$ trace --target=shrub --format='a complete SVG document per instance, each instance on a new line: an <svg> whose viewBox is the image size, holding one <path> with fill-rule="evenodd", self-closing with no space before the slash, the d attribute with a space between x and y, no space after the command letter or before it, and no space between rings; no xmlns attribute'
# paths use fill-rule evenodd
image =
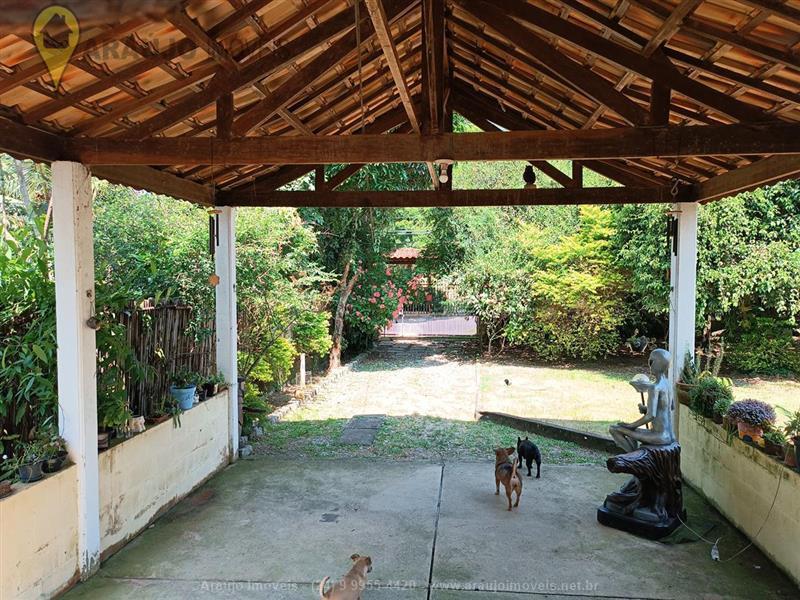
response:
<svg viewBox="0 0 800 600"><path fill-rule="evenodd" d="M772 406L762 401L751 399L747 399L732 403L728 410L727 415L731 420L743 422L755 427L771 427L776 422L777 418L776 412Z"/></svg>
<svg viewBox="0 0 800 600"><path fill-rule="evenodd" d="M764 434L764 439L774 444L782 446L787 443L787 439L783 432L777 429L772 429Z"/></svg>
<svg viewBox="0 0 800 600"><path fill-rule="evenodd" d="M713 416L723 416L727 413L729 408L733 401L732 397L727 397L719 397L714 403L713 408Z"/></svg>
<svg viewBox="0 0 800 600"><path fill-rule="evenodd" d="M690 409L697 414L709 418L713 417L715 413L715 409L719 403L720 408L731 403L733 399L732 387L725 381L715 377L708 376L699 379L696 386L689 392L690 402Z"/></svg>
<svg viewBox="0 0 800 600"><path fill-rule="evenodd" d="M793 321L773 319L766 317L757 317L742 323L740 331L732 337L728 354L728 361L731 366L742 373L752 373L778 375L800 374L800 349L793 337Z"/></svg>

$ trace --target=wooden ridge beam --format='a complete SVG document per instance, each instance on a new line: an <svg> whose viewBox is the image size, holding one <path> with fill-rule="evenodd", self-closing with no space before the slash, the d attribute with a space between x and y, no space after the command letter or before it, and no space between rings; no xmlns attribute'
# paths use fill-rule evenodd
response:
<svg viewBox="0 0 800 600"><path fill-rule="evenodd" d="M294 192L261 192L245 189L239 191L218 193L217 205L242 206L297 207L367 207L384 208L399 207L549 205L612 204L647 203L667 203L675 201L668 187L650 188L602 187L598 188L555 188L496 190L410 191L324 191ZM692 201L692 190L685 185L679 192L678 201Z"/></svg>
<svg viewBox="0 0 800 600"><path fill-rule="evenodd" d="M800 156L790 155L788 156L775 156L756 161L745 167L739 168L709 179L695 186L697 199L704 202L718 199L794 177L800 175Z"/></svg>
<svg viewBox="0 0 800 600"><path fill-rule="evenodd" d="M447 65L446 47L445 0L422 0L422 43L423 107L422 116L424 133L437 133L443 130L443 120L445 116L445 86L444 82Z"/></svg>
<svg viewBox="0 0 800 600"><path fill-rule="evenodd" d="M413 134L334 136L290 136L242 138L225 141L208 138L152 138L144 141L101 138L90 140L70 139L66 148L75 159L88 164L143 164L147 165L200 164L311 164L406 162L435 162L440 159L471 161L575 159L611 159L624 158L800 154L800 123L775 122L770 123L706 126L657 126L634 128L544 131L522 131L426 135Z"/></svg>

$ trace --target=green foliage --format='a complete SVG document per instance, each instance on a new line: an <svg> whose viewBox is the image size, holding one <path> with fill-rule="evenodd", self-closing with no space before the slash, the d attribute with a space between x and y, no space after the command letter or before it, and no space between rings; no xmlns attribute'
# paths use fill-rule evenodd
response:
<svg viewBox="0 0 800 600"><path fill-rule="evenodd" d="M57 413L56 374L55 303L55 288L51 273L52 256L44 234L44 219L40 217L33 221L11 219L8 226L0 223L0 341L0 430L19 432L25 440L34 427Z"/></svg>
<svg viewBox="0 0 800 600"><path fill-rule="evenodd" d="M332 341L329 331L329 317L328 313L323 311L313 312L305 311L298 319L292 327L293 342L298 352L320 356L325 354L331 349Z"/></svg>
<svg viewBox="0 0 800 600"><path fill-rule="evenodd" d="M765 432L763 436L765 440L779 446L784 446L787 442L787 437L781 430L777 429L772 429L766 432Z"/></svg>
<svg viewBox="0 0 800 600"><path fill-rule="evenodd" d="M728 362L735 369L743 373L752 373L778 375L800 375L800 348L793 336L794 321L773 319L766 317L752 317L739 323L738 328L729 339Z"/></svg>
<svg viewBox="0 0 800 600"><path fill-rule="evenodd" d="M266 350L260 360L256 362L256 366L251 370L248 376L248 383L252 384L251 388L254 392L257 390L262 393L285 384L289 377L294 363L294 359L298 353L291 341L285 338L277 338ZM252 364L255 360L245 352L239 352L239 364Z"/></svg>
<svg viewBox="0 0 800 600"><path fill-rule="evenodd" d="M717 414L724 414L727 410L727 408L733 400L733 391L731 386L725 381L715 377L703 377L697 381L696 387L692 388L689 393L690 401L690 409L696 414L705 417L710 418ZM724 407L726 410L722 411Z"/></svg>
<svg viewBox="0 0 800 600"><path fill-rule="evenodd" d="M346 316L346 321L349 326L358 331L366 337L372 337L381 328L397 316L403 292L402 283L399 287L393 280L393 270L375 264L371 270L363 272L348 301Z"/></svg>
<svg viewBox="0 0 800 600"><path fill-rule="evenodd" d="M202 381L202 376L195 372L183 369L172 374L170 378L171 384L178 389L186 389L195 387Z"/></svg>

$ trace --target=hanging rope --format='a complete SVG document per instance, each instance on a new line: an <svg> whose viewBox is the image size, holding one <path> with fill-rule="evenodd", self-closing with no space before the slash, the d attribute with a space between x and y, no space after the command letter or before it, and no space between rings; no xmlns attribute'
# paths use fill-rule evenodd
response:
<svg viewBox="0 0 800 600"><path fill-rule="evenodd" d="M358 66L358 77L359 93L361 117L361 133L364 134L365 130L365 112L363 86L363 72L362 49L362 43L360 27L360 0L355 0L354 4L355 8L355 25Z"/></svg>

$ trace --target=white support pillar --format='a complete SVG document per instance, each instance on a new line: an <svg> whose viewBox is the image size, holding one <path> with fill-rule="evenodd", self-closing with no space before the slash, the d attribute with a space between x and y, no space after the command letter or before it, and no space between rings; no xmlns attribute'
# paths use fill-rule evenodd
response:
<svg viewBox="0 0 800 600"><path fill-rule="evenodd" d="M94 314L95 303L92 193L91 174L82 164L69 162L54 162L52 168L57 337L59 420L60 433L67 443L70 458L77 466L78 550L80 576L85 579L98 569L100 557L99 483L98 476L97 424L96 355L95 331L86 324Z"/></svg>
<svg viewBox="0 0 800 600"><path fill-rule="evenodd" d="M673 383L678 383L687 352L694 356L695 344L697 245L697 225L698 203L678 203L673 205L673 210L678 219L677 236L677 251L672 253L669 328L669 347L672 357L671 379ZM677 436L678 430L677 409L675 415L675 431Z"/></svg>
<svg viewBox="0 0 800 600"><path fill-rule="evenodd" d="M216 357L218 370L224 375L228 384L229 402L229 444L230 460L235 461L238 456L239 442L238 373L237 350L237 303L236 280L236 237L235 230L236 208L222 207L218 215L218 242L215 255L215 270L220 279L216 289Z"/></svg>

